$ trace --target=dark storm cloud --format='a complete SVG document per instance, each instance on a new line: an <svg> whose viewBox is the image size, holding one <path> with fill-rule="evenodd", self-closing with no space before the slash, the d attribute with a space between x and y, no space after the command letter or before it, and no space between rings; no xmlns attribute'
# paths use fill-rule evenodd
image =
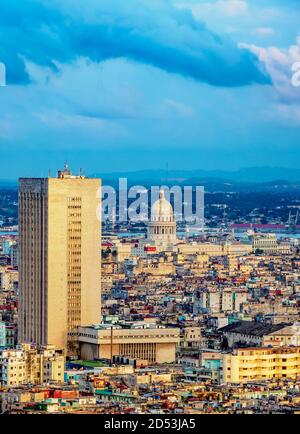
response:
<svg viewBox="0 0 300 434"><path fill-rule="evenodd" d="M190 12L174 8L169 0L154 1L144 0L109 0L105 1L85 0L60 1L32 0L1 0L0 21L0 61L6 64L8 82L25 84L31 81L26 71L24 58L40 65L56 69L56 63L70 63L80 56L86 57L93 61L100 62L107 59L124 58L134 61L155 66L168 72L174 73L216 86L225 86L230 87L247 85L253 83L267 84L271 81L259 64L257 57L246 49L239 48L228 37L217 35L208 29L205 24L194 19Z"/></svg>

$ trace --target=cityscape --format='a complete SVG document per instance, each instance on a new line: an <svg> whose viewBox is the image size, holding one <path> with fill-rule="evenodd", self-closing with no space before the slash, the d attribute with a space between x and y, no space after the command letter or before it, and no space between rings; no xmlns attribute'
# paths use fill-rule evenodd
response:
<svg viewBox="0 0 300 434"><path fill-rule="evenodd" d="M252 221L246 223L244 216L235 224L222 212L216 226L214 216L200 227L176 221L172 204L166 199L168 187L162 188L151 207L148 220L118 222L120 203L115 218L103 221L96 211L101 205L101 180L74 174L66 163L55 178L19 178L17 226L14 217L2 218L0 268L1 297L0 348L1 412L14 414L25 413L185 414L218 413L240 414L251 413L296 413L300 411L300 328L299 237L298 213L291 206L287 222L282 223L279 216L271 222L263 223L269 211L252 212Z"/></svg>
<svg viewBox="0 0 300 434"><path fill-rule="evenodd" d="M0 55L0 415L103 415L104 428L137 431L142 429L195 430L199 415L300 415L300 163L300 9L297 1L257 0L160 0L53 1L52 5L42 0L3 0L0 10L0 33L6 37ZM149 417L143 425L140 416Z"/></svg>

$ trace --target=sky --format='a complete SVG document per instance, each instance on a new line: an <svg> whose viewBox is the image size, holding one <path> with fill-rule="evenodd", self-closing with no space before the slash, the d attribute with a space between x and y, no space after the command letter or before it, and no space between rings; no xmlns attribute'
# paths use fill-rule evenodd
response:
<svg viewBox="0 0 300 434"><path fill-rule="evenodd" d="M47 176L49 169L53 173L67 161L76 173L81 167L86 174L151 169L220 169L231 170L254 166L300 167L300 73L300 0L52 0L0 0L0 61L6 68L6 86L0 86L0 179L14 179L20 176Z"/></svg>

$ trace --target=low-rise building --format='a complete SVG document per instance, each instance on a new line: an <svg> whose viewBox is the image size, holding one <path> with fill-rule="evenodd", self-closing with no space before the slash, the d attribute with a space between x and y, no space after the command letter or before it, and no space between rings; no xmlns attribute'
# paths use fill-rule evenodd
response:
<svg viewBox="0 0 300 434"><path fill-rule="evenodd" d="M98 325L100 326L79 327L76 332L76 337L78 341L80 354L81 358L90 360L102 358L111 360L113 356L127 356L133 358L146 360L151 363L171 363L175 361L176 355L176 348L179 344L180 340L180 329L173 328L157 327L154 325L148 325L137 327L134 326L123 328L117 325L111 326Z"/></svg>
<svg viewBox="0 0 300 434"><path fill-rule="evenodd" d="M240 321L228 325L219 329L220 332L222 332L227 341L229 347L232 348L236 346L262 346L268 336L278 332L286 327L286 324L268 324L259 322L249 321Z"/></svg>
<svg viewBox="0 0 300 434"><path fill-rule="evenodd" d="M263 343L262 341L263 346L270 346L274 347L285 346L300 346L300 324L298 323L293 324L293 325L282 328L267 335L263 337Z"/></svg>

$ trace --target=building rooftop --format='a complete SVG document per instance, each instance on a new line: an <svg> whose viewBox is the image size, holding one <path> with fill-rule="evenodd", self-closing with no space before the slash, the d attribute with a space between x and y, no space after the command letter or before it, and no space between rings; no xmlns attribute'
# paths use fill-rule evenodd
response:
<svg viewBox="0 0 300 434"><path fill-rule="evenodd" d="M223 332L229 332L255 336L261 337L277 331L289 325L284 323L278 324L266 324L258 322L246 321L241 321L239 322L233 323L219 329L219 331Z"/></svg>

